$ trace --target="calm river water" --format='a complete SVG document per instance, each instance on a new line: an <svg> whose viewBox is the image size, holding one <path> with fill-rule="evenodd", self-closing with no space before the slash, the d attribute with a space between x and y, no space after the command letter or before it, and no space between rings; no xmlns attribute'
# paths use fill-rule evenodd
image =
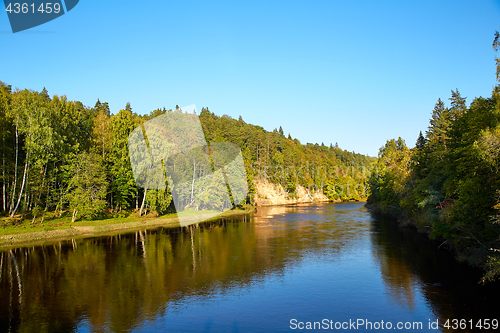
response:
<svg viewBox="0 0 500 333"><path fill-rule="evenodd" d="M480 319L492 327L500 317L500 289L498 284L479 286L480 273L453 261L444 249L410 229L397 228L393 222L373 215L360 203L344 203L262 208L253 216L241 216L183 228L151 230L113 236L83 239L1 252L0 289L0 330L7 332L293 332L315 327L320 331L379 331L389 329L410 332L494 332L475 327ZM449 318L450 329L442 327ZM462 320L462 330L459 322L452 323L451 319Z"/></svg>

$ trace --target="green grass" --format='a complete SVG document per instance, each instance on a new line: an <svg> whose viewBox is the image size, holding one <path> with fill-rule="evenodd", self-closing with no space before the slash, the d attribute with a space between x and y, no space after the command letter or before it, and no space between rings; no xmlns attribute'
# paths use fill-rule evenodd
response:
<svg viewBox="0 0 500 333"><path fill-rule="evenodd" d="M59 218L52 212L46 213L43 223L41 221L41 216L37 218L34 222L32 216L27 216L22 222L18 216L14 218L6 217L0 217L0 236L24 233L47 231L58 229L69 229L75 226L100 226L133 222L137 222L138 220L163 219L168 219L175 218L176 214L172 213L159 217L149 215L145 217L138 217L136 211L126 211L126 217L114 217L113 215L109 215L105 218L93 220L80 220L73 223L71 221L71 216L69 213L65 213Z"/></svg>
<svg viewBox="0 0 500 333"><path fill-rule="evenodd" d="M104 219L90 221L86 220L81 221L71 222L71 215L67 213L59 218L55 217L53 213L47 213L42 224L40 217L33 222L33 218L28 216L22 221L18 218L3 217L0 218L0 247L16 247L27 245L45 243L52 241L100 235L107 235L151 228L164 227L180 227L176 212L157 217L153 214L139 218L137 212L133 211L129 211L119 217L114 217L110 214ZM185 217L195 216L200 213L207 215L213 213L217 213L211 220L225 216L245 214L253 212L253 207L249 205L238 209L227 211L219 215L216 211L186 211L181 213Z"/></svg>

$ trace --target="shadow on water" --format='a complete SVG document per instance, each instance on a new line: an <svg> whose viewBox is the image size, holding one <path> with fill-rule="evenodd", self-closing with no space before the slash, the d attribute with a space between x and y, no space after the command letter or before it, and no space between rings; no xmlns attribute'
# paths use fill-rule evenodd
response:
<svg viewBox="0 0 500 333"><path fill-rule="evenodd" d="M394 302L407 307L411 310L415 305L416 294L421 293L431 307L436 318L443 324L448 319L459 319L472 320L475 325L479 319L500 319L498 302L500 295L500 286L499 282L483 285L479 283L482 274L481 270L473 268L465 263L460 263L455 260L452 253L443 248L438 249L441 243L430 239L426 235L418 233L412 227L398 227L396 220L372 213L372 240L374 256L379 263L384 284ZM441 328L445 331L476 332L496 331L498 330L471 329L468 322L469 328L456 330Z"/></svg>

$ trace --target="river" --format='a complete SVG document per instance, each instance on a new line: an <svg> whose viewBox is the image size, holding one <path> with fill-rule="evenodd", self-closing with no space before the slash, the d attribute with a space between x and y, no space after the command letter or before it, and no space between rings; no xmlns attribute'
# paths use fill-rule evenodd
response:
<svg viewBox="0 0 500 333"><path fill-rule="evenodd" d="M480 272L456 262L443 247L410 229L397 227L393 221L372 214L360 203L317 204L260 208L253 216L237 216L183 228L157 229L119 235L72 240L48 245L5 250L0 253L0 331L5 332L281 332L310 331L309 327L322 331L357 330L367 332L390 329L411 332L492 332L499 319L500 284L479 285Z"/></svg>

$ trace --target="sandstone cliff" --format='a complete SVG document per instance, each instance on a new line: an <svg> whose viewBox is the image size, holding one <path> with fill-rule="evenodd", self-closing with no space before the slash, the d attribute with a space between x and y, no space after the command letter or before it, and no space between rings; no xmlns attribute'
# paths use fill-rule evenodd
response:
<svg viewBox="0 0 500 333"><path fill-rule="evenodd" d="M295 197L290 197L283 187L280 185L271 183L266 180L255 180L254 184L256 188L255 205L260 206L269 206L311 202L330 201L321 191L312 192L298 184Z"/></svg>

